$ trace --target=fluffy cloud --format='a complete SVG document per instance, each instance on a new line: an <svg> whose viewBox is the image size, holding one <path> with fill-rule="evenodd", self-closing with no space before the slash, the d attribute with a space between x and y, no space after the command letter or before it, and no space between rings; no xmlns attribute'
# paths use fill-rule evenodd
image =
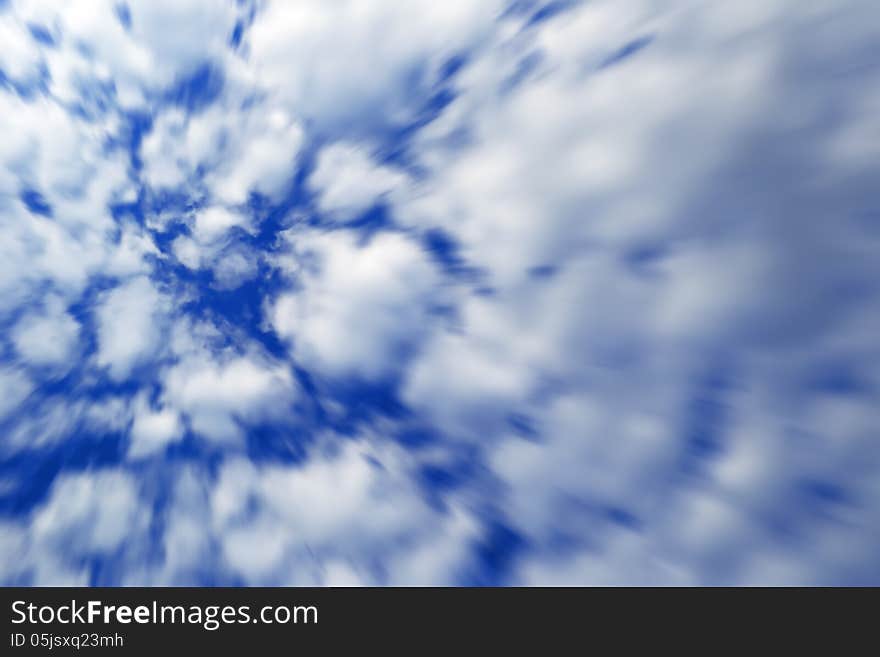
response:
<svg viewBox="0 0 880 657"><path fill-rule="evenodd" d="M0 405L0 421L15 410L28 396L33 391L33 385L29 378L20 371L13 369L4 368L0 370Z"/></svg>
<svg viewBox="0 0 880 657"><path fill-rule="evenodd" d="M403 463L393 452L369 447L368 443L350 443L334 455L316 455L302 467L271 466L260 469L243 460L227 462L212 493L212 521L223 541L222 554L227 564L253 581L275 581L288 563L288 574L282 576L286 582L361 583L375 581L377 574L370 562L381 562L386 569L384 580L433 583L446 582L467 555L442 543L449 534L457 545L475 532L456 515L445 516L431 509L420 497L403 469ZM395 554L401 546L409 548L399 557Z"/></svg>
<svg viewBox="0 0 880 657"><path fill-rule="evenodd" d="M234 226L240 225L243 221L242 217L222 207L209 207L197 213L195 218L194 233L200 241L207 242L211 242L222 236L227 230Z"/></svg>
<svg viewBox="0 0 880 657"><path fill-rule="evenodd" d="M136 403L131 431L131 444L127 455L134 459L152 455L161 452L166 446L182 437L184 428L178 413L170 408L153 409L146 398L140 397Z"/></svg>
<svg viewBox="0 0 880 657"><path fill-rule="evenodd" d="M3 52L0 56L0 70L7 78L20 83L25 83L39 76L41 59L39 49L26 28L17 18L9 13L2 13L0 17L0 39L4 44Z"/></svg>
<svg viewBox="0 0 880 657"><path fill-rule="evenodd" d="M12 341L19 356L27 363L39 366L69 367L79 340L80 328L78 323L64 308L60 300L56 298L49 299L43 309L25 316L16 325L12 333Z"/></svg>
<svg viewBox="0 0 880 657"><path fill-rule="evenodd" d="M150 280L144 277L137 277L107 292L96 310L98 340L97 365L108 368L111 377L118 380L127 377L133 368L155 356L161 346L160 342L163 299Z"/></svg>
<svg viewBox="0 0 880 657"><path fill-rule="evenodd" d="M89 284L90 278L98 272L107 276L127 276L146 271L145 259L157 252L153 240L134 224L114 221L109 206L126 198L132 191L124 155L118 150L108 146L112 126L99 122L92 122L67 111L63 106L45 97L23 99L3 92L0 97L4 133L9 135L0 149L0 208L0 222L4 235L0 245L3 263L0 267L0 313L12 311L23 302L39 300L50 289L62 298L62 302L73 303Z"/></svg>
<svg viewBox="0 0 880 657"><path fill-rule="evenodd" d="M62 541L73 554L83 555L95 552L108 552L114 550L130 536L142 518L138 516L137 487L131 477L119 471L104 471L93 474L81 474L64 476L55 483L49 500L36 514L32 527L35 541L48 543Z"/></svg>
<svg viewBox="0 0 880 657"><path fill-rule="evenodd" d="M398 187L405 180L402 174L386 167L374 165L368 154L361 149L349 144L333 144L320 151L315 169L310 178L310 185L317 191L319 208L332 216L338 216L342 218L352 218Z"/></svg>
<svg viewBox="0 0 880 657"><path fill-rule="evenodd" d="M281 99L311 121L345 132L358 130L360 126L382 123L414 110L409 94L414 83L430 84L430 80L419 80L420 67L440 68L447 59L469 49L491 30L493 20L503 7L499 2L472 3L459 1L440 3L427 1L411 2L403 6L359 0L349 0L333 3L312 0L298 3L272 2L258 14L247 36L247 43L258 83L277 92Z"/></svg>
<svg viewBox="0 0 880 657"><path fill-rule="evenodd" d="M107 2L91 4L7 2L0 14L0 293L0 467L0 478L2 581L11 583L308 584L862 584L876 581L880 464L875 443L880 378L877 195L876 9L865 0L802 2L445 2Z"/></svg>
<svg viewBox="0 0 880 657"><path fill-rule="evenodd" d="M66 473L55 480L47 498L34 509L27 524L3 526L0 548L6 557L15 555L15 560L5 560L4 575L7 579L33 585L47 585L62 582L68 585L89 585L89 574L83 567L84 560L103 558L142 540L148 527L149 514L140 502L138 485L130 474L116 469L106 469L93 472Z"/></svg>
<svg viewBox="0 0 880 657"><path fill-rule="evenodd" d="M52 92L67 103L83 100L84 91L112 83L117 97L126 108L143 105L146 96L174 82L179 76L190 74L207 60L225 57L226 46L239 14L234 3L215 4L201 0L143 2L139 0L124 3L125 10L120 12L115 0L100 0L87 8L77 7L63 1L54 0L40 3L14 2L11 11L21 20L47 29L59 45L45 51ZM199 39L194 38L193 25L199 25Z"/></svg>
<svg viewBox="0 0 880 657"><path fill-rule="evenodd" d="M434 290L438 283L438 274L419 247L402 235L380 234L361 246L355 236L345 233L317 233L295 232L287 235L294 252L289 256L294 262L281 264L296 271L297 290L280 295L270 307L269 318L276 333L292 342L295 355L302 362L331 376L358 375L367 378L377 378L391 373L422 331Z"/></svg>
<svg viewBox="0 0 880 657"><path fill-rule="evenodd" d="M197 115L189 115L176 108L158 116L142 146L146 181L155 188L173 188L186 183L195 185L201 173L201 183L216 202L231 205L245 204L251 192L257 192L278 201L293 174L293 169L303 138L302 128L287 112L277 107L239 107L230 100L225 105L216 105ZM244 102L233 90L228 93L239 105ZM226 212L218 207L213 212Z"/></svg>
<svg viewBox="0 0 880 657"><path fill-rule="evenodd" d="M168 370L165 381L164 398L166 402L186 414L194 432L220 442L233 442L243 436L239 422L253 423L290 416L296 396L296 385L288 369L283 366L255 356L222 356L218 359L196 352L186 356Z"/></svg>

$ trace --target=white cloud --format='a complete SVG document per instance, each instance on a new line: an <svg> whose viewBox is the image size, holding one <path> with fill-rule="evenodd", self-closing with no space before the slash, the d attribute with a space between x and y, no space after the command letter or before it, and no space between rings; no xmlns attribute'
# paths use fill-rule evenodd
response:
<svg viewBox="0 0 880 657"><path fill-rule="evenodd" d="M10 135L0 147L0 186L2 193L0 220L2 224L0 278L0 312L10 310L26 300L43 296L47 284L69 304L74 302L96 272L109 276L125 276L145 271L145 257L157 251L150 238L131 225L117 226L107 206L131 191L125 156L118 150L106 150L112 126L97 121L93 122L71 113L52 99L40 96L24 100L4 92L0 97L0 120L4 134ZM17 198L24 189L42 196L43 210L33 213Z"/></svg>
<svg viewBox="0 0 880 657"><path fill-rule="evenodd" d="M203 242L211 242L220 237L233 226L245 224L247 220L244 216L230 211L224 208L215 206L207 208L198 212L195 217L194 233L199 240Z"/></svg>
<svg viewBox="0 0 880 657"><path fill-rule="evenodd" d="M0 522L0 578L5 582L20 582L25 570L22 558L27 552L27 528L25 524L20 522L4 520Z"/></svg>
<svg viewBox="0 0 880 657"><path fill-rule="evenodd" d="M174 239L171 245L172 252L179 262L188 268L195 270L201 268L202 258L202 250L197 241L187 236L181 235Z"/></svg>
<svg viewBox="0 0 880 657"><path fill-rule="evenodd" d="M153 409L146 397L140 396L135 403L133 423L131 429L131 444L128 451L128 457L134 459L146 457L160 453L168 445L182 437L184 427L179 415L175 410L168 408Z"/></svg>
<svg viewBox="0 0 880 657"><path fill-rule="evenodd" d="M289 256L299 268L296 281L299 289L280 295L269 310L269 320L278 335L292 342L294 353L299 360L331 376L354 374L373 379L388 374L400 365L400 357L409 343L419 339L424 327L428 306L439 282L439 275L419 247L402 235L380 233L364 245L359 245L354 234L342 231L326 233L297 232L288 234L288 239L295 252Z"/></svg>
<svg viewBox="0 0 880 657"><path fill-rule="evenodd" d="M28 377L18 370L7 368L0 368L0 421L4 420L6 416L10 414L30 395L34 388L32 383Z"/></svg>
<svg viewBox="0 0 880 657"><path fill-rule="evenodd" d="M404 175L387 167L374 164L368 154L362 149L350 144L333 144L322 149L318 157L316 167L309 179L310 186L318 192L318 206L322 211L344 219L350 219L358 213L367 209L380 198L392 191L404 181Z"/></svg>
<svg viewBox="0 0 880 657"><path fill-rule="evenodd" d="M45 307L23 317L15 326L11 335L13 343L20 357L29 364L40 366L50 366L70 368L81 333L79 324L65 309L62 300L55 298L46 300Z"/></svg>
<svg viewBox="0 0 880 657"><path fill-rule="evenodd" d="M93 473L64 474L54 483L48 501L35 512L31 529L33 539L44 549L59 550L73 558L111 552L128 540L133 540L138 530L143 529L147 518L139 503L137 484L129 474L119 470L104 470Z"/></svg>
<svg viewBox="0 0 880 657"><path fill-rule="evenodd" d="M535 415L543 440L535 442L520 438L503 441L492 454L490 460L492 471L510 487L508 512L516 525L527 530L530 536L550 536L556 530L577 532L579 508L566 509L566 500L578 500L599 506L619 507L639 516L653 501L643 498L644 491L656 489L661 477L675 467L674 428L676 418L653 414L646 409L619 403L611 395L583 394L560 398Z"/></svg>
<svg viewBox="0 0 880 657"><path fill-rule="evenodd" d="M214 56L221 56L225 51L239 12L234 2L217 2L210 0L137 0L130 3L131 23L130 33L133 40L149 49L154 70L160 73L186 71Z"/></svg>
<svg viewBox="0 0 880 657"><path fill-rule="evenodd" d="M131 409L127 399L120 397L109 397L91 404L85 409L84 418L87 426L93 430L111 432L120 432L126 429L131 421Z"/></svg>
<svg viewBox="0 0 880 657"><path fill-rule="evenodd" d="M445 334L431 339L407 375L407 382L403 392L405 400L430 417L437 426L445 429L450 436L462 434L484 436L486 429L496 428L501 420L514 408L526 398L533 383L531 371L507 358L516 358L504 345L493 353L491 345L478 339L472 340L458 334Z"/></svg>
<svg viewBox="0 0 880 657"><path fill-rule="evenodd" d="M213 537L210 531L210 523L209 488L202 471L194 467L187 467L175 476L172 501L169 509L163 541L165 560L159 572L152 575L155 579L149 579L151 585L172 585L184 582L197 586L198 580L192 579L194 572L207 571L209 567L216 567L212 554L212 545ZM133 582L144 583L133 570L130 576Z"/></svg>
<svg viewBox="0 0 880 657"><path fill-rule="evenodd" d="M15 581L35 586L58 585L85 586L92 580L89 563L99 559L107 559L127 550L137 551L149 526L149 513L141 502L138 484L132 475L124 470L103 469L90 472L62 473L53 483L46 498L20 524L5 523L0 532L0 547L6 564L1 572L5 581Z"/></svg>
<svg viewBox="0 0 880 657"><path fill-rule="evenodd" d="M303 2L270 2L259 12L247 36L249 58L259 84L275 91L288 106L320 126L332 126L340 132L353 131L378 122L403 118L402 114L416 109L408 106L414 73L423 65L438 67L449 57L477 43L491 29L493 20L502 8L502 3L453 1L440 3L424 0L403 5L362 0L346 0L332 3L310 0Z"/></svg>
<svg viewBox="0 0 880 657"><path fill-rule="evenodd" d="M202 159L206 157L205 147L199 142L191 144L187 131L187 118L185 112L176 108L164 112L154 119L151 130L144 138L141 145L141 154L144 161L144 180L155 188L174 188L185 182Z"/></svg>
<svg viewBox="0 0 880 657"><path fill-rule="evenodd" d="M256 276L258 268L258 258L249 250L242 248L230 248L221 253L213 268L214 283L215 287L225 290L235 289Z"/></svg>
<svg viewBox="0 0 880 657"><path fill-rule="evenodd" d="M191 117L178 109L169 110L157 118L142 147L147 182L157 188L172 188L185 184L194 184L197 168L205 167L204 183L214 201L232 206L244 204L253 190L277 201L294 174L294 165L303 141L303 129L288 113L278 107L261 105L242 107L243 99L232 89L227 100ZM226 211L214 208L213 212Z"/></svg>
<svg viewBox="0 0 880 657"><path fill-rule="evenodd" d="M98 324L98 349L96 362L98 366L108 367L110 376L117 380L126 378L133 368L155 356L160 349L161 326L164 300L152 283L146 277L137 277L105 293L96 310L96 317Z"/></svg>
<svg viewBox="0 0 880 657"><path fill-rule="evenodd" d="M454 547L465 542L473 530L458 514L447 516L432 510L422 499L405 472L405 461L391 450L371 447L364 443L343 444L337 454L315 454L301 467L272 466L258 467L241 459L226 462L212 494L212 524L221 537L224 557L229 566L255 583L273 581L325 583L339 576L346 582L376 582L370 563L383 563L388 567L387 576L393 581L447 583L463 554Z"/></svg>
<svg viewBox="0 0 880 657"><path fill-rule="evenodd" d="M0 70L9 78L16 82L25 83L34 79L39 75L41 59L39 48L28 32L27 28L8 12L2 12L0 16L0 40L4 45L0 55Z"/></svg>
<svg viewBox="0 0 880 657"><path fill-rule="evenodd" d="M197 212L192 230L193 236L180 235L171 242L171 250L175 258L188 269L197 270L204 268L212 270L215 288L227 290L236 288L256 275L259 264L259 255L252 249L238 242L227 233L231 227L239 226L248 231L252 230L249 219L245 215L233 212L221 207L210 207Z"/></svg>
<svg viewBox="0 0 880 657"><path fill-rule="evenodd" d="M807 379L832 361L873 363L863 344L842 322L861 303L832 293L874 270L863 258L864 230L833 220L865 204L861 175L841 176L826 162L825 139L836 131L825 119L813 85L813 40L843 69L860 56L867 33L849 24L854 14L830 4L794 18L795 5L746 3L734 10L714 2L661 13L653 3L592 2L525 34L501 38L467 66L455 82L458 97L439 119L417 135L413 152L431 173L391 196L396 220L423 228L441 226L455 237L467 262L486 268L492 295L460 298L455 327L434 332L406 375L403 397L452 437L466 437L489 449L489 469L502 481L505 518L530 541L534 553L521 558L517 578L526 583L727 583L773 581L768 572L792 553L779 581L846 581L846 572L866 568L869 540L855 540L856 527L870 534L864 510L876 501L877 465L866 466L858 480L819 465L849 458L833 452L843 432L861 452L861 430L808 429L798 411L816 403L801 396ZM827 522L810 516L802 480L840 481L856 502L829 504ZM756 426L744 400L704 382L714 367L733 390L752 390L763 403ZM818 549L787 547L766 523L782 515ZM516 60L532 52L542 57L520 85L507 86ZM537 438L513 437L506 427L511 412L533 420ZM687 437L700 430L723 454L694 456ZM602 68L624 45L654 34L640 51ZM696 466L706 486L691 486L681 463L688 458L709 462ZM550 544L561 534L576 544L564 558ZM632 516L633 527L623 527L603 514L610 509ZM846 84L839 91L861 108L859 84ZM852 192L848 195L806 172L818 170ZM696 419L702 404L720 406L719 417ZM727 434L728 418L752 419L744 429ZM878 293L872 284L859 299L873 305ZM795 441L791 431L812 434L816 442ZM857 45L839 37L858 34ZM549 264L544 277L531 272Z"/></svg>
<svg viewBox="0 0 880 657"><path fill-rule="evenodd" d="M688 3L593 0L529 25L525 5L500 17L504 2L260 2L239 49L227 46L234 24L251 6L201 1L132 3L126 28L109 0L96 4L11 2L0 14L0 69L17 85L32 83L46 64L48 91L0 90L0 317L7 330L0 373L3 459L18 450L80 449L64 441L130 432L129 459L157 457L189 430L222 456L219 476L194 462L149 470L175 483L159 522L151 523L152 486L143 486L141 469L61 472L44 502L0 528L4 580L89 584L95 574L132 583L198 583L201 576L260 584L444 584L482 575L478 545L496 522L522 539L499 580L531 584L862 583L876 579L880 464L875 456L880 358L878 343L877 175L876 9L867 1ZM188 319L199 283L176 281L152 237L184 222L189 230L172 242L170 254L186 267L212 272L214 289L235 289L268 261L288 286L262 302L261 326L224 322L222 303ZM322 379L399 380L405 420L375 420L374 434L341 437L313 424L313 407L336 419L347 410ZM315 168L304 182L324 220L346 221L378 202L388 203L395 230L320 232L302 207L278 206L315 147ZM251 463L242 454L250 426L264 423L312 447L301 464ZM169 88L206 64L223 82L212 105L185 112L164 101ZM268 356L250 332L272 328L318 385L300 392L290 363ZM418 244L426 231L440 228L467 267L450 276ZM74 362L94 344L96 365L58 395L38 378ZM469 463L449 487L426 485L421 468L462 452ZM236 226L263 240L266 218L290 228L262 252L232 238ZM144 168L130 165L131 109L153 117L139 149ZM94 337L69 314L107 280L122 280L84 310L96 319ZM412 424L436 438L415 449L399 447L394 438ZM137 396L106 396L106 379L138 385ZM28 23L46 27L57 43L43 48L27 32ZM463 55L459 72L440 83L440 71L451 55ZM129 218L114 217L108 207L120 199L137 205ZM425 108L440 90L450 100L431 121ZM380 160L391 149L406 161L406 173ZM162 550L154 550L146 528L163 527ZM166 191L195 210L161 207ZM268 198L269 208L245 206L253 192ZM22 484L12 476L0 483L5 497Z"/></svg>
<svg viewBox="0 0 880 657"><path fill-rule="evenodd" d="M44 391L35 387L29 402L26 413L21 414L15 422L6 431L3 447L7 454L31 450L43 450L55 448L62 444L78 426L83 408L81 402L59 395L44 396Z"/></svg>
<svg viewBox="0 0 880 657"><path fill-rule="evenodd" d="M733 146L743 120L754 120L762 109L771 68L763 41L733 59L723 50L691 58L671 33L612 70L589 73L587 54L594 45L583 36L590 17L602 12L618 13L611 4L599 2L586 5L569 20L550 21L533 43L520 35L501 42L465 71L455 83L460 93L447 112L417 137L418 153L433 171L406 201L400 200L398 218L418 224L442 226L458 237L466 257L488 267L496 284L511 285L530 268L567 258L591 244L627 245L682 229L674 225L681 193L717 164L718 159ZM543 65L522 84L503 94L514 62L530 55L543 55ZM616 34L617 47L653 28L651 8L644 7L639 20L626 20ZM670 147L665 140L673 140L678 154L672 167L666 163ZM471 137L464 148L458 148L455 135L463 131Z"/></svg>
<svg viewBox="0 0 880 657"><path fill-rule="evenodd" d="M221 443L234 443L243 436L239 424L289 417L296 397L296 385L288 369L255 356L222 356L217 360L206 352L193 352L169 369L165 377L163 397L165 403L186 414L194 432Z"/></svg>
<svg viewBox="0 0 880 657"><path fill-rule="evenodd" d="M167 1L168 0L126 2L131 19L129 29L118 18L116 0L100 0L85 7L57 0L38 3L14 2L12 12L22 20L49 27L58 36L59 46L47 52L52 92L67 102L77 101L82 87L112 81L120 89L122 99L138 106L144 92L153 92L172 83L179 76L188 74L207 60L223 58L227 52L226 46L238 15L235 3L218 3L201 0ZM89 46L84 49L77 46L83 43Z"/></svg>
<svg viewBox="0 0 880 657"><path fill-rule="evenodd" d="M215 195L224 203L239 204L246 202L250 191L255 191L278 201L287 183L292 177L293 168L303 137L301 127L280 109L267 113L265 124L255 128L250 134L245 132L243 144L236 155L229 157L230 166L221 167L216 173L209 177L209 182Z"/></svg>

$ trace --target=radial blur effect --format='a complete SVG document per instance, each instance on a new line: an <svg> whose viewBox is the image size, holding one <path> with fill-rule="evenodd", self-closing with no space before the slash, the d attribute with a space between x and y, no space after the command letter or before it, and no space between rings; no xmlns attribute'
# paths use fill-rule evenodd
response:
<svg viewBox="0 0 880 657"><path fill-rule="evenodd" d="M11 585L880 585L880 5L873 0L448 0L373 0L68 2L2 0L0 12L0 583Z"/></svg>

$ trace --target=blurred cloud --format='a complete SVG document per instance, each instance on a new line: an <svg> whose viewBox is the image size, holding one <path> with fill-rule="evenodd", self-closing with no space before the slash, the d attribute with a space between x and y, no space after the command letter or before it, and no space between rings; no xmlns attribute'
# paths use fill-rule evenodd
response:
<svg viewBox="0 0 880 657"><path fill-rule="evenodd" d="M867 0L705 2L653 0L571 2L108 2L92 4L8 2L0 11L0 385L0 582L32 584L876 584L880 579L880 451L878 447L880 264L877 54L880 9Z"/></svg>

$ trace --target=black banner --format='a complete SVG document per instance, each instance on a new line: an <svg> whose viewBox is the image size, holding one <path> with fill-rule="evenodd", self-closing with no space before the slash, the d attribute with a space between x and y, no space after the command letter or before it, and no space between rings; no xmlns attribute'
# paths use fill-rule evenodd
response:
<svg viewBox="0 0 880 657"><path fill-rule="evenodd" d="M6 588L2 590L4 632L0 654L75 652L110 654L154 654L163 649L175 654L182 650L263 651L284 655L305 648L321 650L407 648L419 652L428 647L465 648L476 638L498 647L543 646L542 652L601 652L599 646L634 647L650 642L657 648L681 646L711 633L714 644L758 648L771 636L813 640L828 639L832 626L840 630L826 646L839 648L872 628L877 590L745 589L462 589L190 588Z"/></svg>

